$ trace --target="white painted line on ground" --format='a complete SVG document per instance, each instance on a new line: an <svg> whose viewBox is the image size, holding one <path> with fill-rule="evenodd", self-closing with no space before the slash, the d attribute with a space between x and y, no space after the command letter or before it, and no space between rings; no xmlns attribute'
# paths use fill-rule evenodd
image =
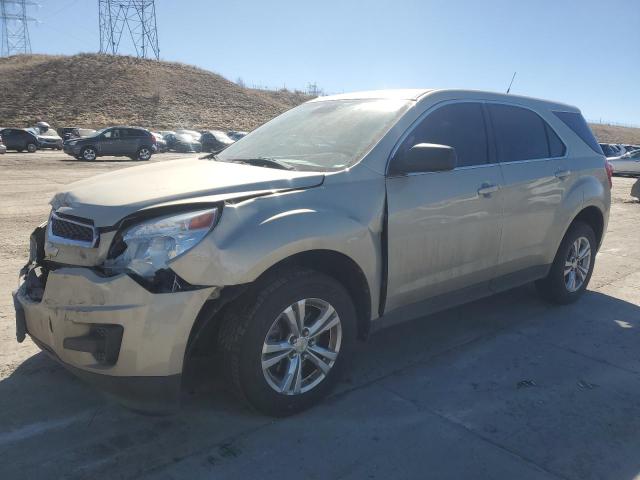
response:
<svg viewBox="0 0 640 480"><path fill-rule="evenodd" d="M48 432L52 430L64 428L80 421L89 421L93 415L94 411L86 411L70 417L33 423L5 433L0 433L0 446L23 440Z"/></svg>

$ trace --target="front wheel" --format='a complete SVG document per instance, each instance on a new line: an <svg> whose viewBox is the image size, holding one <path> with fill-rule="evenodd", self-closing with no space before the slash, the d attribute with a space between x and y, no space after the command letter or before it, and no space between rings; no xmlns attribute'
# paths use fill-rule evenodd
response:
<svg viewBox="0 0 640 480"><path fill-rule="evenodd" d="M80 155L83 160L88 161L93 161L96 159L97 155L96 151L94 147L87 147L83 148Z"/></svg>
<svg viewBox="0 0 640 480"><path fill-rule="evenodd" d="M286 271L259 283L249 299L243 297L227 314L221 329L219 339L227 377L235 394L255 409L267 415L284 416L304 410L323 398L337 382L351 355L356 337L356 314L352 300L342 285L331 277L311 270Z"/></svg>
<svg viewBox="0 0 640 480"><path fill-rule="evenodd" d="M588 224L581 222L576 222L569 229L562 241L547 277L536 282L536 286L541 296L552 303L561 304L567 304L575 302L585 291L592 275L597 245L593 229Z"/></svg>
<svg viewBox="0 0 640 480"><path fill-rule="evenodd" d="M28 153L35 153L37 150L37 145L33 143L29 143L26 145Z"/></svg>

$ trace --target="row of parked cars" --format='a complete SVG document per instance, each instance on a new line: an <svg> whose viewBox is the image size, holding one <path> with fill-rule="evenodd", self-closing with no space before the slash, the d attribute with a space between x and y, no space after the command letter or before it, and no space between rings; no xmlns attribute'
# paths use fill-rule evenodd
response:
<svg viewBox="0 0 640 480"><path fill-rule="evenodd" d="M174 131L165 131L155 132L139 127L124 126L110 127L100 130L86 129L75 127L66 127L55 130L45 122L39 122L34 128L0 128L0 154L8 150L34 152L39 149L48 148L62 150L75 158L91 161L100 156L125 156L138 160L149 160L153 154L170 151L183 152L219 152L247 134L248 132L212 130L199 131L182 129Z"/></svg>
<svg viewBox="0 0 640 480"><path fill-rule="evenodd" d="M617 175L640 175L640 145L631 145L613 144L601 143L600 145L606 157L613 169L613 173Z"/></svg>

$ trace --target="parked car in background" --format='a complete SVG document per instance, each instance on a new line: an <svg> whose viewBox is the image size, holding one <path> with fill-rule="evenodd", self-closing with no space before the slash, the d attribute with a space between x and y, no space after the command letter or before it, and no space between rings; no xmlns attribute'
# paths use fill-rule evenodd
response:
<svg viewBox="0 0 640 480"><path fill-rule="evenodd" d="M154 136L156 139L156 152L159 153L163 153L167 151L167 143L164 138L163 135L158 132L151 132Z"/></svg>
<svg viewBox="0 0 640 480"><path fill-rule="evenodd" d="M215 153L223 150L227 147L235 142L235 140L231 139L225 132L217 130L210 130L202 133L200 141L202 145L202 151Z"/></svg>
<svg viewBox="0 0 640 480"><path fill-rule="evenodd" d="M63 148L66 153L78 159L92 161L101 156L126 156L134 160L149 160L155 151L156 137L147 130L139 127L121 126L123 127L111 127L99 131L91 137L65 140Z"/></svg>
<svg viewBox="0 0 640 480"><path fill-rule="evenodd" d="M37 151L39 143L37 137L31 132L25 129L13 128L3 128L0 132L7 150L14 150L20 152L25 151L32 153Z"/></svg>
<svg viewBox="0 0 640 480"><path fill-rule="evenodd" d="M631 192L631 196L639 200L640 202L640 179L638 179L634 184L632 187Z"/></svg>
<svg viewBox="0 0 640 480"><path fill-rule="evenodd" d="M638 150L640 150L640 146L636 145L623 145L627 152L627 153L632 152Z"/></svg>
<svg viewBox="0 0 640 480"><path fill-rule="evenodd" d="M26 129L35 135L38 141L38 147L41 149L52 149L61 150L63 146L63 140L58 134L55 130L47 126L39 125L36 127Z"/></svg>
<svg viewBox="0 0 640 480"><path fill-rule="evenodd" d="M6 147L3 142L1 135L0 138L0 154L2 154L6 153Z"/></svg>
<svg viewBox="0 0 640 480"><path fill-rule="evenodd" d="M134 408L159 411L176 406L186 363L197 348L221 355L220 365L238 398L265 414L284 416L306 409L329 393L350 363L358 340L375 330L535 281L541 296L554 304L577 302L587 288L609 219L611 178L602 152L579 110L568 105L505 94L457 90L393 90L320 97L289 110L208 160L196 158L119 170L68 185L52 199L49 222L33 231L31 254L14 297L18 342L29 333L35 343L77 374L105 388Z"/></svg>
<svg viewBox="0 0 640 480"><path fill-rule="evenodd" d="M620 157L623 154L619 148L614 144L601 143L599 144L606 158L609 159Z"/></svg>
<svg viewBox="0 0 640 480"><path fill-rule="evenodd" d="M608 159L609 163L612 165L614 174L619 175L640 175L640 150L635 150L618 157Z"/></svg>
<svg viewBox="0 0 640 480"><path fill-rule="evenodd" d="M87 137L91 136L96 133L96 130L76 127L65 127L57 129L58 135L64 140L75 138Z"/></svg>
<svg viewBox="0 0 640 480"><path fill-rule="evenodd" d="M180 133L170 133L164 136L168 150L184 153L195 152L202 152L202 144L190 134Z"/></svg>
<svg viewBox="0 0 640 480"><path fill-rule="evenodd" d="M237 141L242 138L248 134L248 132L244 131L230 131L226 133L229 137L235 141Z"/></svg>
<svg viewBox="0 0 640 480"><path fill-rule="evenodd" d="M175 131L176 134L182 134L189 135L193 138L198 141L200 141L201 136L201 132L196 131L194 130L184 129L180 129Z"/></svg>

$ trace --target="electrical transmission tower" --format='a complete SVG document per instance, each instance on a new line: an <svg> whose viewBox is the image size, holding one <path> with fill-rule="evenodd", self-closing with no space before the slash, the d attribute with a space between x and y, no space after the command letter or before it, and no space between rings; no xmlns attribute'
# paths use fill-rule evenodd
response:
<svg viewBox="0 0 640 480"><path fill-rule="evenodd" d="M27 5L36 5L36 3L29 0L0 0L0 19L2 22L2 56L8 56L18 54L31 54L31 47L28 26L28 22L35 21L35 18L27 16Z"/></svg>
<svg viewBox="0 0 640 480"><path fill-rule="evenodd" d="M100 48L101 53L117 54L123 35L130 38L138 57L145 58L153 57L159 60L159 52L155 6L155 0L98 0L99 8Z"/></svg>

